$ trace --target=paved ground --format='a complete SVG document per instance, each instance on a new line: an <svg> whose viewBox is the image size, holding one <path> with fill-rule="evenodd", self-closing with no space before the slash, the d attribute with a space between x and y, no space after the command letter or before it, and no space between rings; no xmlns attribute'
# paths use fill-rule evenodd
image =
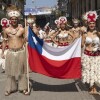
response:
<svg viewBox="0 0 100 100"><path fill-rule="evenodd" d="M31 73L30 76L31 81L32 85L32 90L30 96L26 96L18 92L11 94L13 95L7 96L9 97L4 96L4 90L6 77L5 74L1 73L0 72L0 100L100 100L100 96L95 96L95 97L91 95L87 92L87 87L80 82L81 81L75 80L77 81L73 80L63 80L57 79L46 77L46 76L35 73ZM1 72L1 68L0 71Z"/></svg>

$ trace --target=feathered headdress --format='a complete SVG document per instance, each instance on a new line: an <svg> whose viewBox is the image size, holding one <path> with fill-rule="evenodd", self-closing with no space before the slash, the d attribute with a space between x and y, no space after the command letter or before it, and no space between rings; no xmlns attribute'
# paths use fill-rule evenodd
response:
<svg viewBox="0 0 100 100"><path fill-rule="evenodd" d="M87 21L90 22L95 22L97 20L98 16L96 12L97 11L90 11L86 14L87 18Z"/></svg>
<svg viewBox="0 0 100 100"><path fill-rule="evenodd" d="M8 7L6 11L7 11L7 15L9 18L14 17L20 17L21 13L20 14L21 9L19 9L14 5L12 5Z"/></svg>
<svg viewBox="0 0 100 100"><path fill-rule="evenodd" d="M87 20L87 12L83 14L82 17L83 20Z"/></svg>
<svg viewBox="0 0 100 100"><path fill-rule="evenodd" d="M76 18L72 19L73 23L79 23L81 22L77 19Z"/></svg>
<svg viewBox="0 0 100 100"><path fill-rule="evenodd" d="M62 16L63 17L59 17L59 23L62 24L66 24L67 22L67 21L66 17Z"/></svg>
<svg viewBox="0 0 100 100"><path fill-rule="evenodd" d="M57 25L60 24L59 20L57 20L59 19L55 20L55 24Z"/></svg>
<svg viewBox="0 0 100 100"><path fill-rule="evenodd" d="M36 19L36 17L30 14L27 16L27 23L34 23Z"/></svg>

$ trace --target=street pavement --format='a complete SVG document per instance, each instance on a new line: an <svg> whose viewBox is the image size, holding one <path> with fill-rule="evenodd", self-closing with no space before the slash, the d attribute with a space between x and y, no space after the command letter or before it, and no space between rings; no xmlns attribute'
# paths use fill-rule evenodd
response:
<svg viewBox="0 0 100 100"><path fill-rule="evenodd" d="M80 80L72 80L62 79L58 79L47 77L43 75L41 75L37 73L30 73L30 81L32 85L31 94L28 96L24 95L21 93L17 92L12 94L8 96L5 96L4 93L6 81L5 82L6 78L6 75L3 73L1 73L1 68L0 70L0 100L100 100L100 96L98 95L94 96L89 94L87 90L88 90L86 85L82 84Z"/></svg>

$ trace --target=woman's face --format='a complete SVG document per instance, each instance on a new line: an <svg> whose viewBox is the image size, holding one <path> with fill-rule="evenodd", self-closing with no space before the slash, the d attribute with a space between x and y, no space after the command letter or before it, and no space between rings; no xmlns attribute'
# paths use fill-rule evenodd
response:
<svg viewBox="0 0 100 100"><path fill-rule="evenodd" d="M88 26L90 30L94 30L96 26L96 23L94 22L88 22Z"/></svg>
<svg viewBox="0 0 100 100"><path fill-rule="evenodd" d="M65 29L66 25L67 24L63 23L61 25L60 23L60 28L63 29Z"/></svg>

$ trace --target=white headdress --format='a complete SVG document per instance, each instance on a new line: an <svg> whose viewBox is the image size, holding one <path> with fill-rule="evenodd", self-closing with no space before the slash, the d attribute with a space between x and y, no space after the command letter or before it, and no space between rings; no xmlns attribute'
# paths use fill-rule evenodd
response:
<svg viewBox="0 0 100 100"><path fill-rule="evenodd" d="M79 23L80 21L78 19L74 18L73 20L72 18L73 23Z"/></svg>
<svg viewBox="0 0 100 100"><path fill-rule="evenodd" d="M30 14L27 16L27 23L34 23L36 19L35 16L34 16Z"/></svg>
<svg viewBox="0 0 100 100"><path fill-rule="evenodd" d="M85 20L87 20L87 11L86 13L82 15L82 19Z"/></svg>
<svg viewBox="0 0 100 100"><path fill-rule="evenodd" d="M87 21L90 22L95 22L97 20L98 16L96 12L97 11L89 11L88 13L87 11L86 18L87 16Z"/></svg>
<svg viewBox="0 0 100 100"><path fill-rule="evenodd" d="M59 23L62 24L62 23L66 24L67 22L67 18L63 16L62 16L60 17L59 18Z"/></svg>
<svg viewBox="0 0 100 100"><path fill-rule="evenodd" d="M27 23L33 23L34 21L34 19L30 18L28 18L27 21Z"/></svg>
<svg viewBox="0 0 100 100"><path fill-rule="evenodd" d="M57 25L60 24L59 20L57 20L59 19L55 20L55 24Z"/></svg>
<svg viewBox="0 0 100 100"><path fill-rule="evenodd" d="M18 11L10 11L8 12L7 13L8 17L14 17L12 16L19 17L20 17L20 12Z"/></svg>
<svg viewBox="0 0 100 100"><path fill-rule="evenodd" d="M20 14L20 9L18 9L15 5L11 5L11 6L7 8L7 15L9 18L14 17L18 17L16 18L20 17L21 13Z"/></svg>

